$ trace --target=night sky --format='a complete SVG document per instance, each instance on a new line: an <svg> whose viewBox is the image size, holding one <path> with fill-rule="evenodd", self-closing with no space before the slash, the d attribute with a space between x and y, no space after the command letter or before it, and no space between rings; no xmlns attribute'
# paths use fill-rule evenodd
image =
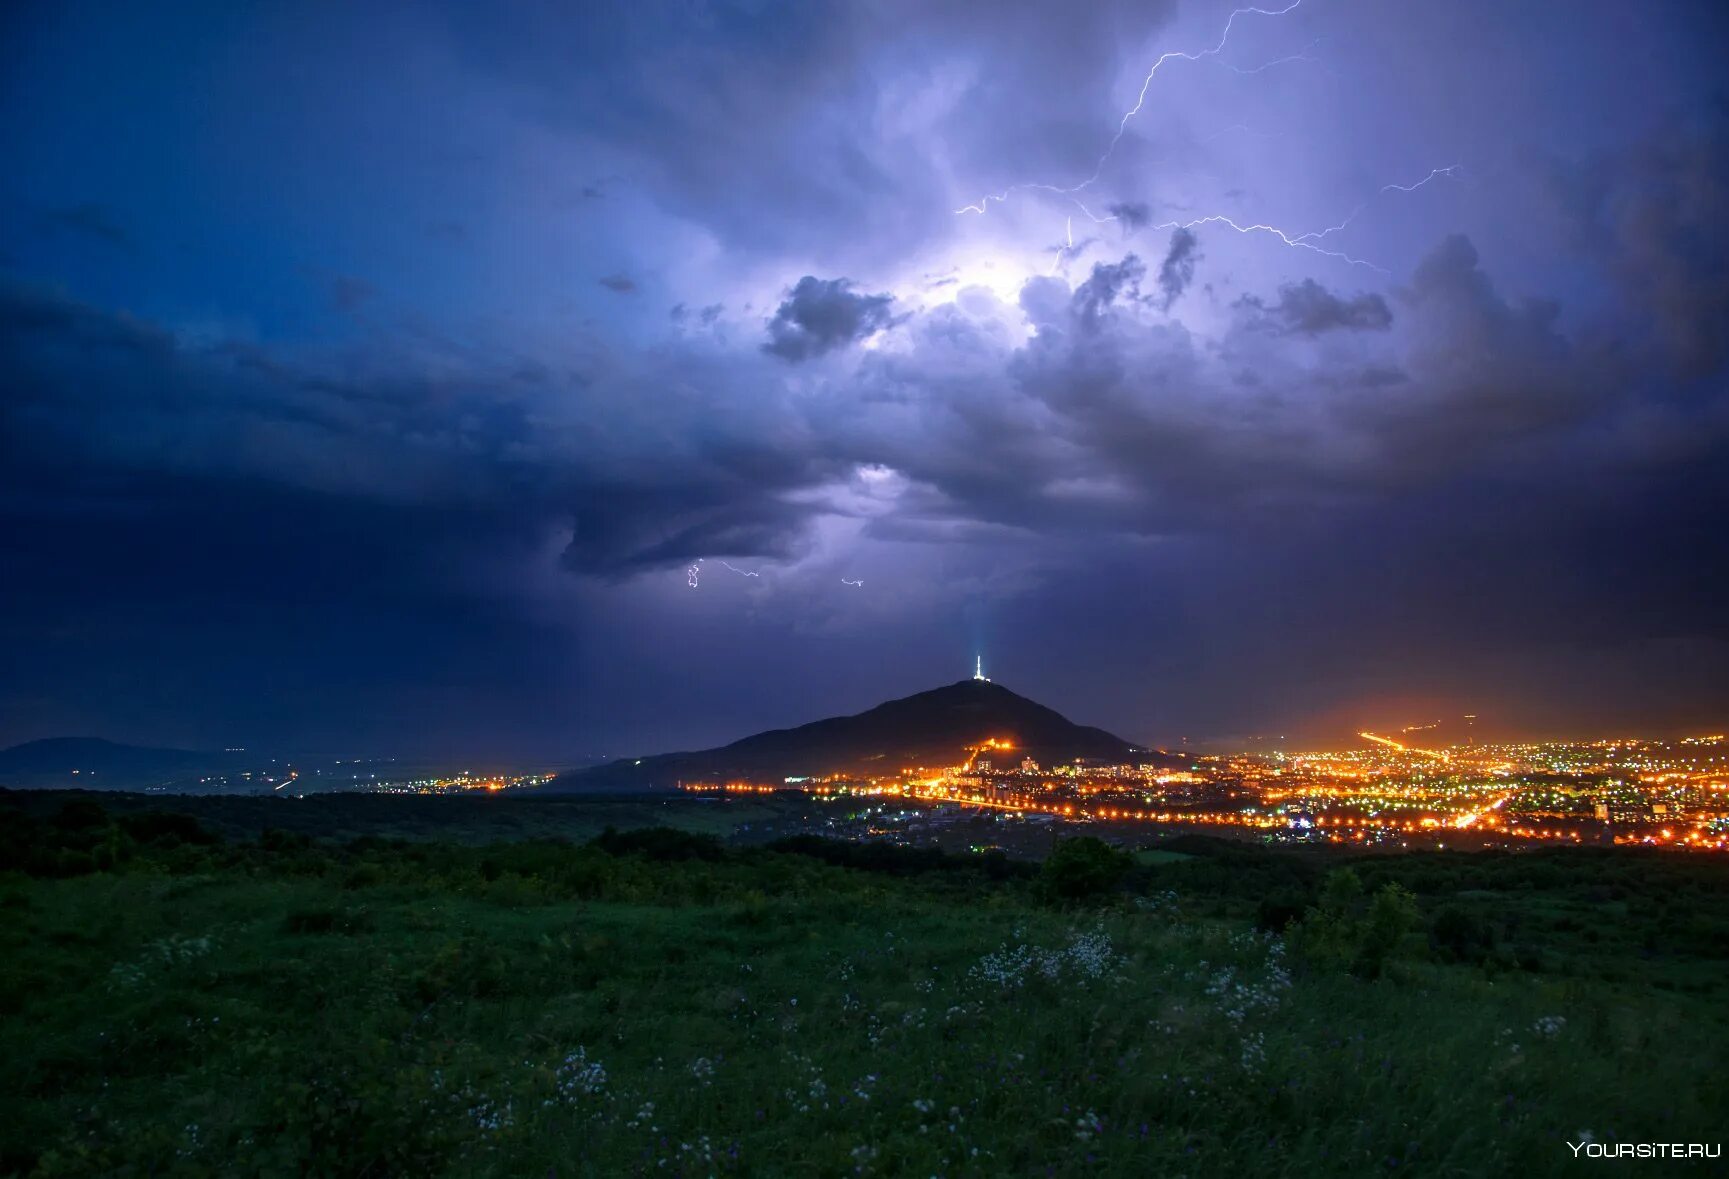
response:
<svg viewBox="0 0 1729 1179"><path fill-rule="evenodd" d="M1318 0L1268 13L1231 14L1214 2L904 3L5 5L0 41L0 744L68 733L180 746L551 759L693 747L871 704L970 675L976 653L998 683L1134 739L1203 744L1274 733L1305 741L1472 712L1489 735L1681 731L1729 716L1729 19L1720 3Z"/></svg>

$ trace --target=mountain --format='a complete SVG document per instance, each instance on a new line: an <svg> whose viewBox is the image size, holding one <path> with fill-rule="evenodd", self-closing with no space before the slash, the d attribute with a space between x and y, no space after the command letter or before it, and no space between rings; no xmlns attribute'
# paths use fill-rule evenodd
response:
<svg viewBox="0 0 1729 1179"><path fill-rule="evenodd" d="M884 703L857 715L824 719L794 728L762 732L717 749L626 759L560 776L548 789L672 787L682 780L742 780L777 784L789 777L850 773L866 776L888 776L910 766L948 767L965 761L967 748L993 738L1010 742L1013 761L1029 756L1045 766L1083 758L1120 762L1187 764L1173 755L1144 749L1100 729L1074 724L1057 712L990 681L971 679Z"/></svg>
<svg viewBox="0 0 1729 1179"><path fill-rule="evenodd" d="M218 760L218 755L175 749L132 746L94 738L65 738L40 739L0 750L0 787L30 788L37 787L116 789L158 784L185 775L200 772Z"/></svg>

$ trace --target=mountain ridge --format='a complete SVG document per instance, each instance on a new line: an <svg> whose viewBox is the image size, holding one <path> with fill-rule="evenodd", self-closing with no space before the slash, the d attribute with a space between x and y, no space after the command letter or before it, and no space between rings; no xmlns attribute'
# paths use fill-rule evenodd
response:
<svg viewBox="0 0 1729 1179"><path fill-rule="evenodd" d="M222 755L201 751L133 745L90 737L53 737L29 741L0 750L0 786L42 787L82 785L94 789L153 784L217 764Z"/></svg>
<svg viewBox="0 0 1729 1179"><path fill-rule="evenodd" d="M776 784L790 777L847 774L890 776L909 766L948 766L964 761L968 747L992 738L1012 742L1015 760L1027 755L1046 765L1083 758L1180 764L1179 757L1134 744L1097 727L1076 724L1061 714L991 681L972 678L888 701L859 713L824 718L797 726L763 731L719 747L624 759L559 776L547 790L629 787L668 788L686 780L744 780Z"/></svg>

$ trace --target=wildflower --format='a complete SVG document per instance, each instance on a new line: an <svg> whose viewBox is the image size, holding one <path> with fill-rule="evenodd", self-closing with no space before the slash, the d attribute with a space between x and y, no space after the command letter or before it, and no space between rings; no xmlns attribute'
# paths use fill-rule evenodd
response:
<svg viewBox="0 0 1729 1179"><path fill-rule="evenodd" d="M508 1104L501 1108L492 1103L485 1095L478 1095L468 1110L468 1115L478 1128L485 1132L492 1133L510 1127L514 1121L512 1107Z"/></svg>
<svg viewBox="0 0 1729 1179"><path fill-rule="evenodd" d="M584 1047L580 1046L573 1052L568 1054L555 1073L555 1084L561 1096L568 1100L573 1100L582 1095L595 1095L604 1091L607 1081L606 1070L600 1062L588 1059Z"/></svg>
<svg viewBox="0 0 1729 1179"><path fill-rule="evenodd" d="M1258 1071L1266 1062L1263 1033L1256 1032L1244 1038L1242 1042L1240 1060L1245 1071L1252 1072Z"/></svg>
<svg viewBox="0 0 1729 1179"><path fill-rule="evenodd" d="M1006 989L1018 988L1033 974L1054 982L1069 973L1083 979L1098 979L1120 962L1107 935L1102 928L1088 933L1074 935L1069 944L1061 949L1045 949L1023 945L1012 947L1005 945L982 959L969 973L972 978Z"/></svg>

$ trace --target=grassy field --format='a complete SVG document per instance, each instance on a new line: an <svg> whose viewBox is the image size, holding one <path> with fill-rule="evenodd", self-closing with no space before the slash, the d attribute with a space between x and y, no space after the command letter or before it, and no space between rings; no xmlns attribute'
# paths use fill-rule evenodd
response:
<svg viewBox="0 0 1729 1179"><path fill-rule="evenodd" d="M742 850L671 830L602 835L596 842L322 841L279 831L223 840L191 820L76 804L51 814L0 814L0 1019L0 1173L54 1175L1296 1175L1561 1173L1579 1168L1567 1141L1718 1141L1729 1099L1725 1073L1729 871L1705 860L1606 853L1388 857L1354 864L1188 840L1144 864L1076 839L1041 867L809 840Z"/></svg>

